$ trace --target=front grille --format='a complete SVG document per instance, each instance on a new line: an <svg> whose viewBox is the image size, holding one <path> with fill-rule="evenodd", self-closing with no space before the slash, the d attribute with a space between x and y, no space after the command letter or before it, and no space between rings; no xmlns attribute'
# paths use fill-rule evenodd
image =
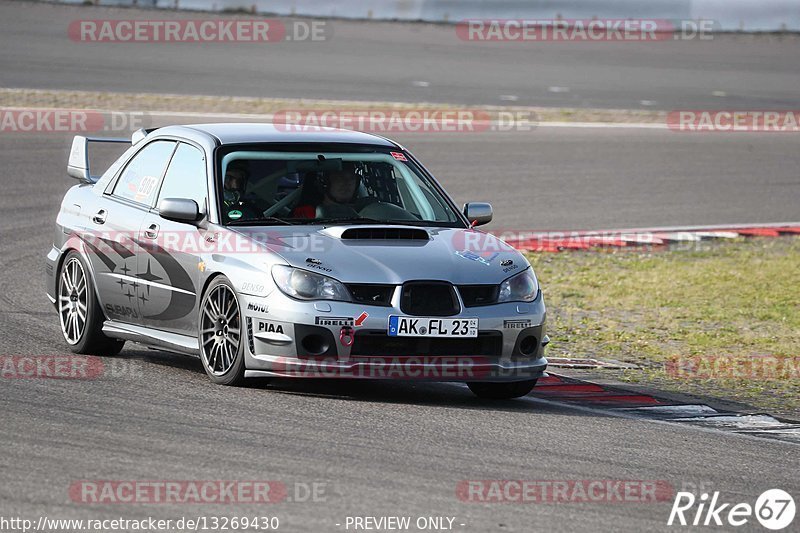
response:
<svg viewBox="0 0 800 533"><path fill-rule="evenodd" d="M403 285L400 305L401 311L407 315L432 317L457 315L460 311L460 306L452 285L445 282L408 282Z"/></svg>
<svg viewBox="0 0 800 533"><path fill-rule="evenodd" d="M493 304L497 302L499 291L499 285L459 285L458 289L465 307L475 307Z"/></svg>
<svg viewBox="0 0 800 533"><path fill-rule="evenodd" d="M434 338L400 337L389 336L383 331L375 330L357 331L351 351L352 356L414 356L418 357L435 356L484 356L499 357L502 353L503 338L501 331L480 331L477 338Z"/></svg>
<svg viewBox="0 0 800 533"><path fill-rule="evenodd" d="M395 287L391 285L365 284L346 284L347 287L355 301L369 305L389 306Z"/></svg>
<svg viewBox="0 0 800 533"><path fill-rule="evenodd" d="M414 228L380 227L358 227L356 228L349 228L342 233L341 239L347 240L431 240L427 230Z"/></svg>

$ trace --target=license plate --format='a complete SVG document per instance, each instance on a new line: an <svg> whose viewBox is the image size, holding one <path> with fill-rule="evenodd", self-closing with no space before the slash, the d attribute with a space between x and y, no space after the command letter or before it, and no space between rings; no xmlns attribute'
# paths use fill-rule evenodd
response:
<svg viewBox="0 0 800 533"><path fill-rule="evenodd" d="M478 318L465 318L459 319L410 317L391 315L389 319L388 336L434 337L478 337Z"/></svg>

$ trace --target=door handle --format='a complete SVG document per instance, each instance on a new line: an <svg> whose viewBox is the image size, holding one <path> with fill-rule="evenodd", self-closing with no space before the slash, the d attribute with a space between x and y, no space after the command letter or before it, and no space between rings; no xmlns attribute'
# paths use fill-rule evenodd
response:
<svg viewBox="0 0 800 533"><path fill-rule="evenodd" d="M148 227L144 232L145 237L149 238L150 239L156 239L158 235L159 229L159 225L158 225L154 223L149 226Z"/></svg>
<svg viewBox="0 0 800 533"><path fill-rule="evenodd" d="M92 220L94 223L99 224L101 225L105 223L107 215L107 211L104 209L100 209L97 213L93 215Z"/></svg>

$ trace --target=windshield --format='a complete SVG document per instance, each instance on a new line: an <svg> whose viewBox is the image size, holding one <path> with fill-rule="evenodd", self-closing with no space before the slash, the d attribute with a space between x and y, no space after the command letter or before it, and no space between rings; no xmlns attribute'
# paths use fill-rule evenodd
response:
<svg viewBox="0 0 800 533"><path fill-rule="evenodd" d="M221 154L218 166L222 179L218 186L222 223L234 225L247 224L331 224L370 223L462 227L464 223L438 188L405 153L289 152L263 151L249 148Z"/></svg>

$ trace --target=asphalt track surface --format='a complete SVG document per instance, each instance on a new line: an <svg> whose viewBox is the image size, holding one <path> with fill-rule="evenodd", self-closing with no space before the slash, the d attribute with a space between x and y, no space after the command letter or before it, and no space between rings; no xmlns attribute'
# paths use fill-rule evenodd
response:
<svg viewBox="0 0 800 533"><path fill-rule="evenodd" d="M331 38L326 42L228 43L211 44L165 43L83 43L70 41L66 32L70 22L81 19L204 18L206 14L38 4L0 1L0 47L3 51L2 86L142 92L418 102L423 101L477 105L510 103L503 98L513 97L518 105L614 108L701 109L796 109L800 103L800 37L750 36L719 36L710 41L600 42L485 43L460 41L451 25L407 23L385 23L330 20Z"/></svg>
<svg viewBox="0 0 800 533"><path fill-rule="evenodd" d="M582 480L623 479L665 480L677 489L701 486L721 492L725 501L753 503L760 493L775 486L799 495L797 445L684 426L615 417L531 398L505 402L478 401L464 386L402 382L284 381L227 389L209 383L198 360L131 346L96 380L0 380L0 516L75 518L179 518L183 516L279 516L284 531L343 531L346 516L455 516L456 531L665 531L671 504L482 504L461 502L455 494L458 481L474 479ZM796 220L799 194L797 141L792 135L686 135L654 130L598 130L542 128L525 134L409 135L399 136L434 172L459 201L486 199L495 202L499 226L531 229L722 223ZM0 198L0 354L66 354L54 311L43 295L42 268L60 198L73 181L63 175L70 138L64 135L1 135L2 191ZM71 502L69 485L84 479L131 480L277 480L288 484L326 482L325 501L253 505L88 505ZM56 46L22 34L27 18L0 16L4 46L22 39L36 56L26 72L17 53L3 47L3 85L132 90L123 83L143 83L140 75L121 77L94 66L105 55L97 50L75 71ZM179 83L167 67L150 81L150 91L216 92ZM186 65L188 79L201 60ZM31 10L61 10L60 6L36 6ZM72 70L73 84L58 78ZM758 530L753 522L740 530Z"/></svg>

